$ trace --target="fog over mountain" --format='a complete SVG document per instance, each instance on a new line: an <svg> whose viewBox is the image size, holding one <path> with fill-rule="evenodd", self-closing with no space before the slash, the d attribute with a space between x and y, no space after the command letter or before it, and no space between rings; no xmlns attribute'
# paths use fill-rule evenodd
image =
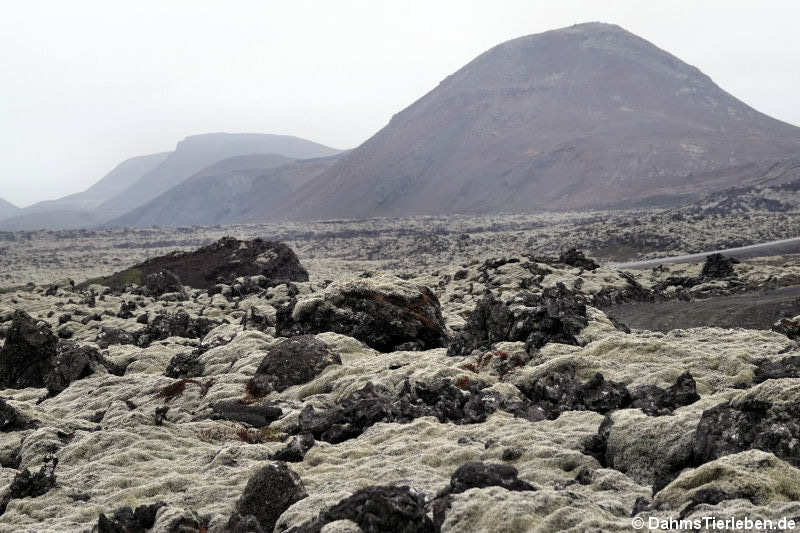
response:
<svg viewBox="0 0 800 533"><path fill-rule="evenodd" d="M241 134L213 133L189 137L178 143L175 151L131 158L121 163L86 191L54 200L41 202L25 208L6 212L0 210L0 229L11 230L46 229L71 229L101 225L160 195L191 177L209 177L239 171L256 175L262 170L289 163L301 158L313 158L339 154L338 150L296 137L264 134ZM192 209L186 212L193 222L182 222L179 205L167 207L170 223L160 218L140 221L144 226L156 223L172 224L210 223L214 218L210 210L196 212ZM215 192L201 186L195 194L206 195L206 204L210 205L219 199ZM182 190L193 190L191 186Z"/></svg>
<svg viewBox="0 0 800 533"><path fill-rule="evenodd" d="M19 208L4 199L0 198L0 219L5 217L10 216L19 211Z"/></svg>
<svg viewBox="0 0 800 533"><path fill-rule="evenodd" d="M109 222L113 226L172 226L209 225L264 220L277 212L292 193L335 163L337 156L306 160L296 160L274 155L251 155L226 159L205 169L147 203Z"/></svg>
<svg viewBox="0 0 800 533"><path fill-rule="evenodd" d="M744 181L737 169L754 162L781 160L800 149L800 129L762 114L728 94L697 69L616 25L588 23L516 39L492 48L449 77L422 98L393 117L386 127L298 192L277 215L307 218L380 216L432 213L515 211L556 208L567 209L674 202Z"/></svg>
<svg viewBox="0 0 800 533"><path fill-rule="evenodd" d="M174 151L163 162L120 193L101 205L101 208L121 214L137 207L160 195L204 168L216 162L239 155L258 154L275 154L294 159L302 159L328 156L336 154L338 150L310 141L291 136L260 134L211 133L188 137L179 143Z"/></svg>

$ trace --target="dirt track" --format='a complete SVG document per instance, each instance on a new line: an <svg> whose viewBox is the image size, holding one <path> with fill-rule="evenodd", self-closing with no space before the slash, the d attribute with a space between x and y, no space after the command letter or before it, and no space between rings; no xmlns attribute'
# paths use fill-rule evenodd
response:
<svg viewBox="0 0 800 533"><path fill-rule="evenodd" d="M739 327L753 329L769 329L771 325L781 317L800 315L800 286L790 286L762 292L695 300L690 302L674 301L655 303L631 303L610 307L604 310L632 328L664 331L704 326L711 326L727 328Z"/></svg>

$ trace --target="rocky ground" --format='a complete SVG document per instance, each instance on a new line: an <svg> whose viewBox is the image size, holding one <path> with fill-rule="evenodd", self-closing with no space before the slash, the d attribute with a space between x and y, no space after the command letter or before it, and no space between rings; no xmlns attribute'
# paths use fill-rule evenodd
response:
<svg viewBox="0 0 800 533"><path fill-rule="evenodd" d="M435 531L631 531L632 518L800 518L800 319L782 306L770 329L699 327L661 331L632 328L613 317L633 304L654 315L671 305L757 295L766 290L794 290L800 281L800 263L793 257L763 258L737 263L717 256L701 264L623 271L601 266L581 253L557 245L558 239L591 222L566 219L554 230L535 217L502 217L479 228L477 219L449 220L441 229L429 218L398 229L380 221L336 224L322 237L324 226L283 228L292 250L267 242L221 240L195 252L156 258L172 248L193 249L223 235L223 228L171 233L106 231L90 235L10 234L2 260L21 264L0 296L0 531L308 532ZM790 236L791 215L759 215L770 221L760 229L717 235L711 249L736 239ZM671 239L677 251L689 253L710 242L658 228L664 219L637 228ZM62 268L47 267L48 280L29 275L45 256L62 262ZM577 239L611 235L600 218ZM725 221L712 219L697 222L711 234Z"/></svg>

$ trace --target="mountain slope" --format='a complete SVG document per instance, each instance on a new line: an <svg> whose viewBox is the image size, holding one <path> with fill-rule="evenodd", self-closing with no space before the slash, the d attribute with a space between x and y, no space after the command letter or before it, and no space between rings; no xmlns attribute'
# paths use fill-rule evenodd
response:
<svg viewBox="0 0 800 533"><path fill-rule="evenodd" d="M271 154L257 154L230 158L219 162L203 170L149 202L111 221L108 225L129 227L211 225L264 220L274 214L291 193L332 165L336 160L336 156L298 161Z"/></svg>
<svg viewBox="0 0 800 533"><path fill-rule="evenodd" d="M700 71L618 26L589 23L512 40L489 50L440 83L438 87L392 118L389 125L296 193L278 215L306 218L385 216L425 213L510 211L553 208L567 209L672 202L734 185L738 179L725 171L756 162L781 159L800 149L800 129L761 114L722 90Z"/></svg>
<svg viewBox="0 0 800 533"><path fill-rule="evenodd" d="M19 208L4 199L0 198L0 219L6 218L15 214L19 211Z"/></svg>
<svg viewBox="0 0 800 533"><path fill-rule="evenodd" d="M145 174L163 162L171 154L168 152L159 153L135 157L126 160L119 164L96 183L84 191L66 196L58 199L39 202L24 209L26 213L37 211L61 211L75 209L90 209L98 206L126 189L138 180Z"/></svg>
<svg viewBox="0 0 800 533"><path fill-rule="evenodd" d="M102 204L101 208L121 214L144 204L172 188L199 171L218 161L239 155L256 154L275 154L294 159L323 157L338 154L338 150L296 137L288 136L260 134L239 134L213 133L188 137L179 143L174 151L164 161L114 197Z"/></svg>

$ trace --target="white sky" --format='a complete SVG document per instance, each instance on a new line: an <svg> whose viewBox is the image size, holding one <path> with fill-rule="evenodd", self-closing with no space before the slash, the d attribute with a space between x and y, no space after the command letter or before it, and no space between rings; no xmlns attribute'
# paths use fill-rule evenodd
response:
<svg viewBox="0 0 800 533"><path fill-rule="evenodd" d="M617 23L701 69L726 90L765 113L800 126L800 31L800 1L787 1L515 0L417 0L220 1L187 0L122 2L69 0L5 2L0 11L0 196L21 206L85 189L126 157L169 150L186 135L219 131L293 134L339 148L354 148L387 123L389 118L483 51L507 39L582 22L595 21Z"/></svg>

